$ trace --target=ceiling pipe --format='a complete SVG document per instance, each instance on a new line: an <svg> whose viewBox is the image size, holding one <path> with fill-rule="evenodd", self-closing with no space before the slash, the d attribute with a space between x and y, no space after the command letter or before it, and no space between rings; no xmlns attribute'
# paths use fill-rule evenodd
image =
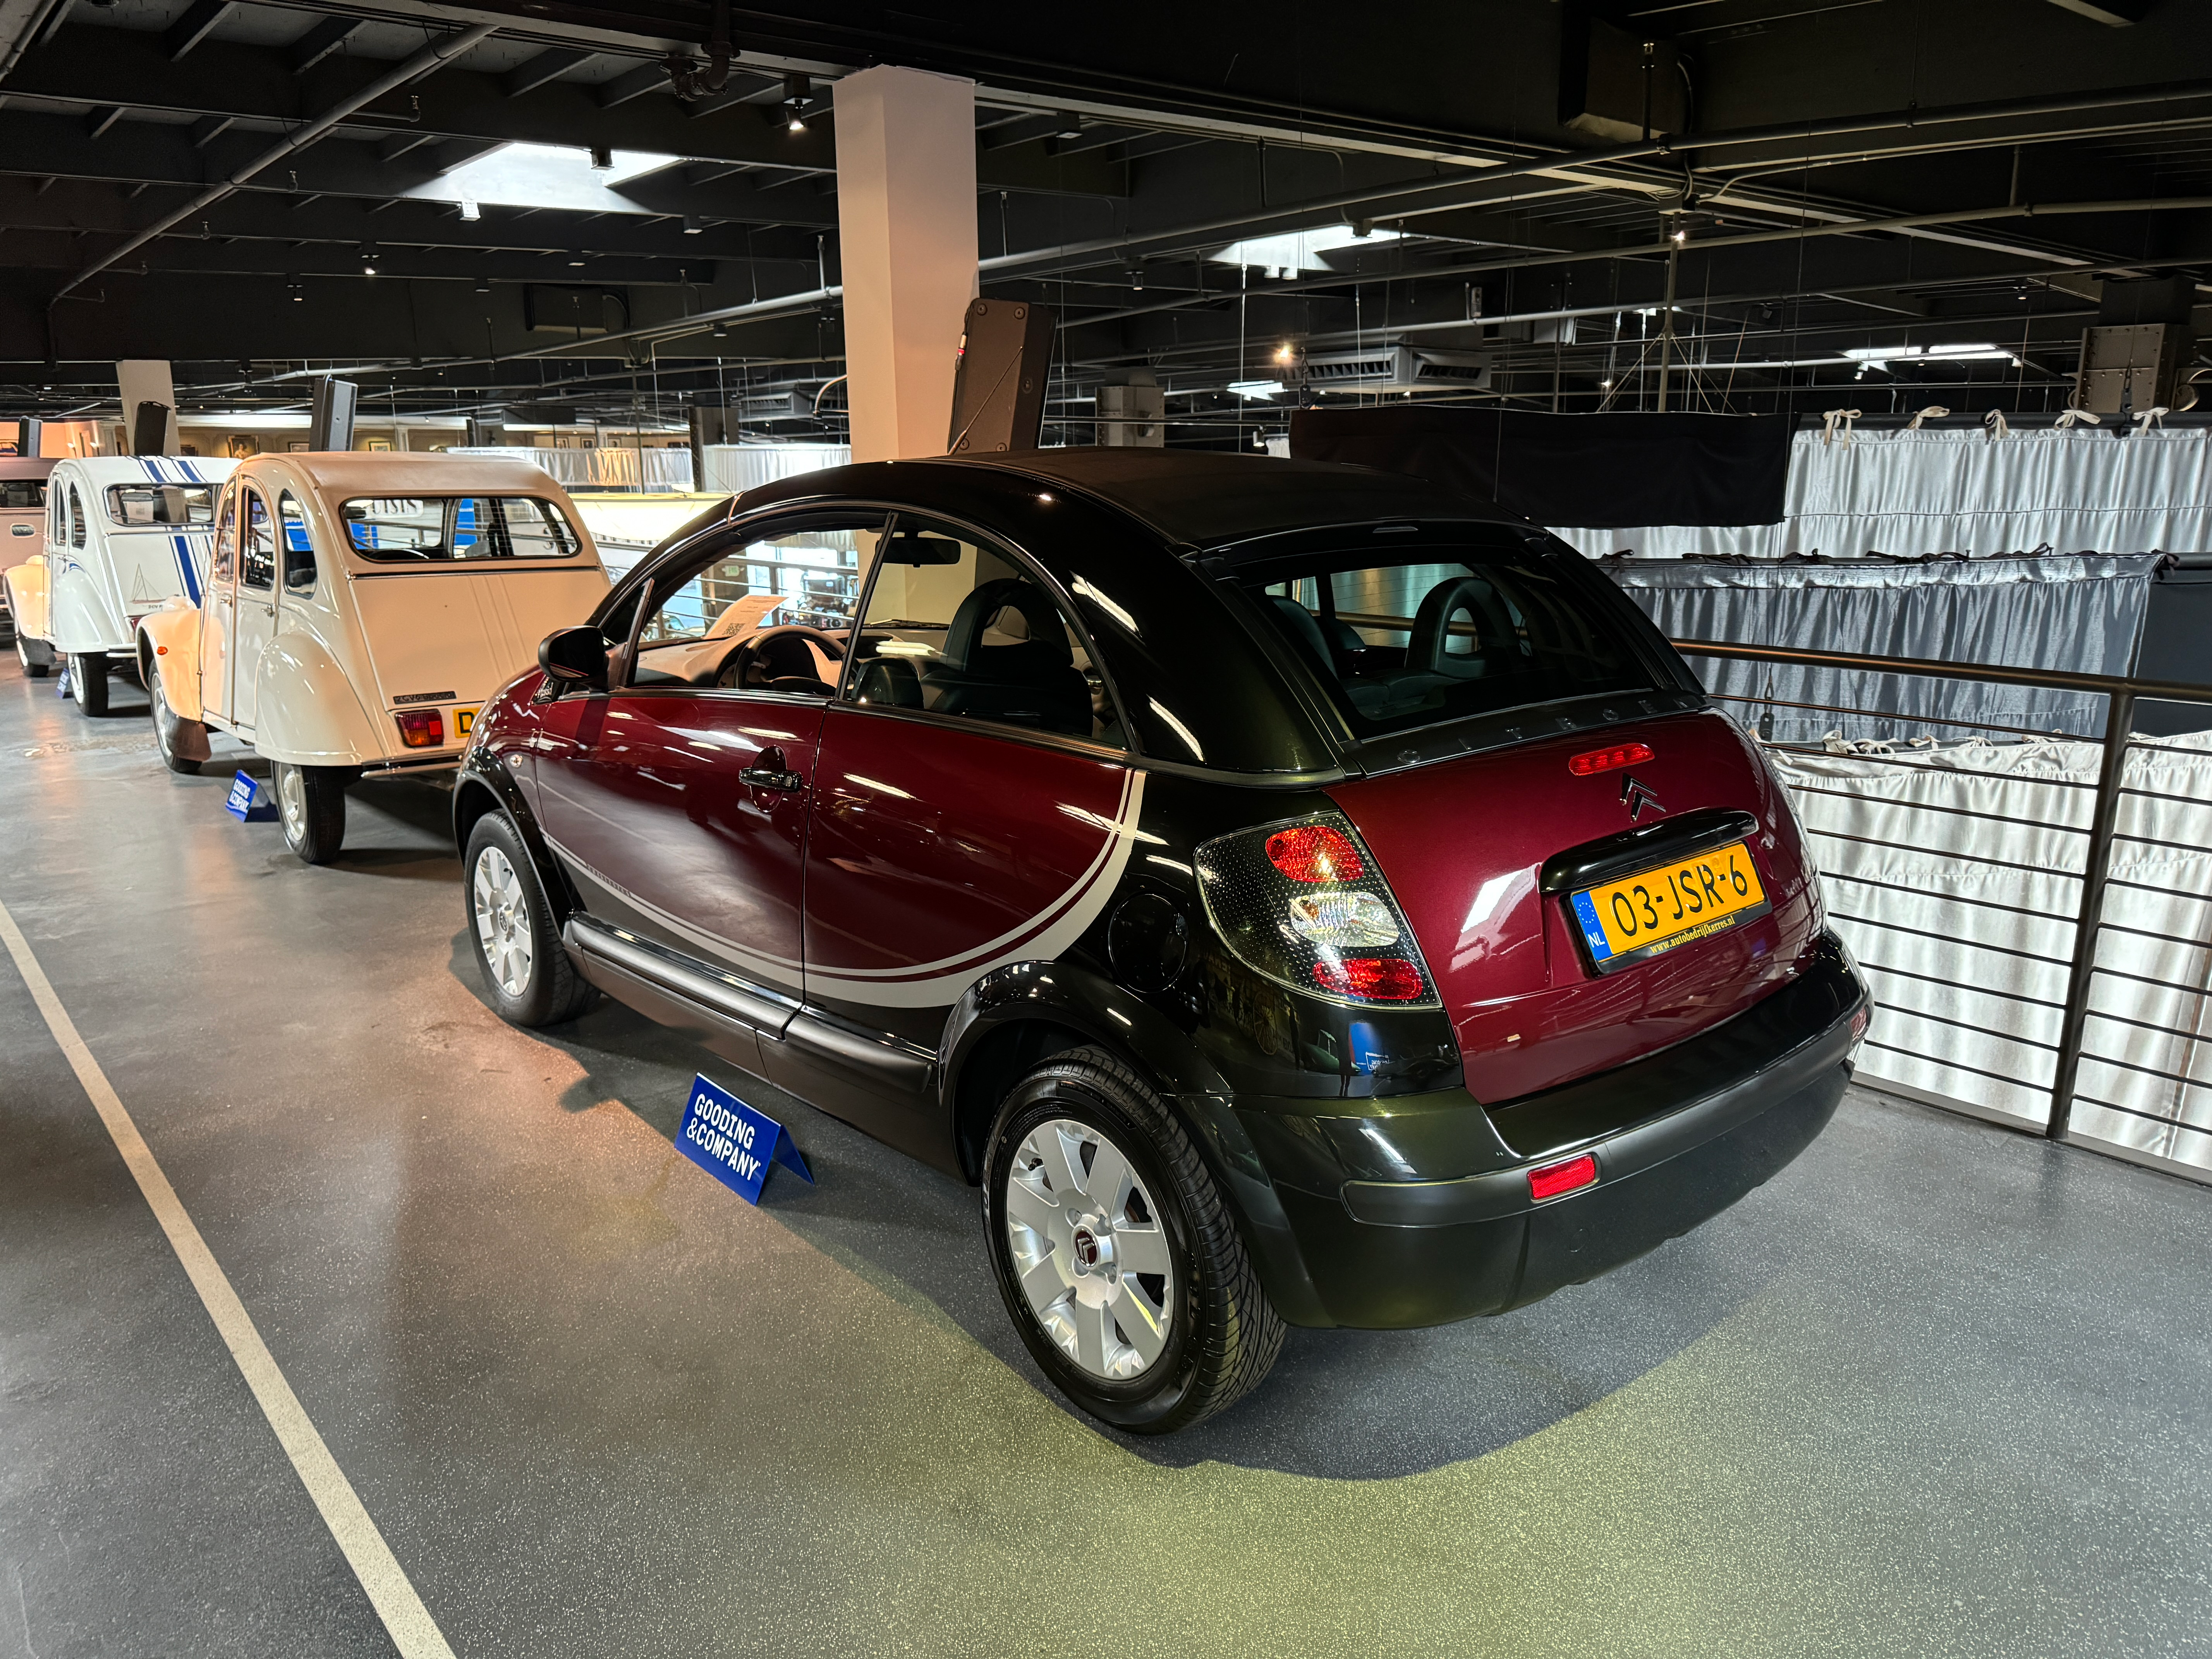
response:
<svg viewBox="0 0 2212 1659"><path fill-rule="evenodd" d="M980 263L985 273L1019 270L1030 265L1099 253L1126 252L1134 247L1193 242L1381 204L1417 204L1431 197L1466 196L1468 191L1506 178L1583 169L1638 160L1790 140L2065 113L2075 111L2212 99L2212 82L2187 83L2007 102L1918 108L1831 120L1741 129L1706 135L1680 135L1588 151L1571 151L1488 167L1473 165L1462 177L1420 184L1407 183L1314 198L1255 214L1176 227L1147 234L1097 239L987 258ZM1438 211L1458 203L1438 203L1417 210Z"/></svg>
<svg viewBox="0 0 2212 1659"><path fill-rule="evenodd" d="M171 213L133 235L70 278L52 295L49 307L112 265L240 188L256 174L310 144L376 100L408 84L497 33L497 25L482 24L442 37L305 125L285 135L276 145Z"/></svg>

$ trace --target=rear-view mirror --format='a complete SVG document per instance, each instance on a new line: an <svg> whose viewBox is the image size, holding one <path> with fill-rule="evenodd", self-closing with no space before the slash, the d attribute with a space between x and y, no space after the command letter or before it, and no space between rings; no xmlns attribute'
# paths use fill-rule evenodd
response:
<svg viewBox="0 0 2212 1659"><path fill-rule="evenodd" d="M949 538L895 529L885 539L879 557L885 562L909 566L952 566L960 563L962 553L961 544Z"/></svg>
<svg viewBox="0 0 2212 1659"><path fill-rule="evenodd" d="M539 647L538 663L556 690L586 686L605 690L608 684L608 648L605 637L595 626L578 626L561 629L547 636Z"/></svg>

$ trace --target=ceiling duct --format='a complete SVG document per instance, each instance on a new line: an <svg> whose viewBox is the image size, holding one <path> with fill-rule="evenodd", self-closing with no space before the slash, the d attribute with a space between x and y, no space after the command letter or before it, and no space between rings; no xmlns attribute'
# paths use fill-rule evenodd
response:
<svg viewBox="0 0 2212 1659"><path fill-rule="evenodd" d="M1304 362L1307 383L1314 391L1411 391L1441 387L1480 388L1488 385L1491 366L1489 354L1413 348L1401 345L1380 347L1363 351L1313 354Z"/></svg>

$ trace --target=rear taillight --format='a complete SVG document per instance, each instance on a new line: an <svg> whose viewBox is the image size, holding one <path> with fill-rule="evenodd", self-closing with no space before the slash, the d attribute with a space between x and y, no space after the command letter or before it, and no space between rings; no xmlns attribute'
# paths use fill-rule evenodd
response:
<svg viewBox="0 0 2212 1659"><path fill-rule="evenodd" d="M409 748L439 747L444 743L443 720L440 711L434 709L399 712L396 716L403 743Z"/></svg>
<svg viewBox="0 0 2212 1659"><path fill-rule="evenodd" d="M1328 811L1292 824L1272 826L1219 837L1200 847L1195 861L1206 909L1215 930L1241 961L1265 976L1295 990L1344 1004L1435 1007L1437 1000L1417 946L1391 892L1346 818Z"/></svg>

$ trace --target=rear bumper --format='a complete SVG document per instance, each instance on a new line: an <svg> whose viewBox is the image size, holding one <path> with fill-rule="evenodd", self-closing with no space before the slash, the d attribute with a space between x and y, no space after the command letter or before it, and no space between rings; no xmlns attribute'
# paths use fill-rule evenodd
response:
<svg viewBox="0 0 2212 1659"><path fill-rule="evenodd" d="M1237 1114L1277 1190L1298 1261L1264 1260L1292 1246L1254 1237L1263 1279L1310 1280L1326 1323L1368 1328L1416 1327L1507 1310L1623 1265L1723 1210L1793 1160L1828 1123L1850 1078L1854 1018L1868 1004L1867 992L1842 945L1828 938L1791 984L1717 1029L1616 1071L1487 1110L1460 1089L1371 1103L1390 1112L1361 1119L1316 1115L1315 1102L1238 1101ZM1596 1162L1595 1183L1539 1204L1529 1198L1528 1170L1586 1153Z"/></svg>

